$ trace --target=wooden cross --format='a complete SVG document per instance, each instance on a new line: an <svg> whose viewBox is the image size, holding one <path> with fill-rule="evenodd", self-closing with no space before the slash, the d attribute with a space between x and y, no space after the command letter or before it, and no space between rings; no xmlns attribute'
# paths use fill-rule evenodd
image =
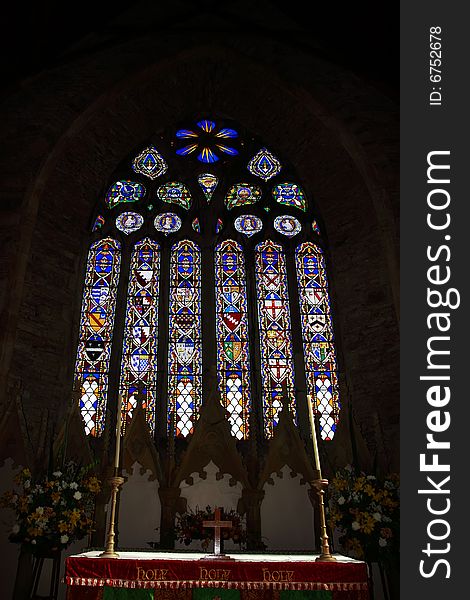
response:
<svg viewBox="0 0 470 600"><path fill-rule="evenodd" d="M214 514L214 521L203 521L203 527L209 527L214 528L214 551L213 556L225 556L221 554L221 528L227 528L232 527L232 521L221 521L221 508L216 506Z"/></svg>

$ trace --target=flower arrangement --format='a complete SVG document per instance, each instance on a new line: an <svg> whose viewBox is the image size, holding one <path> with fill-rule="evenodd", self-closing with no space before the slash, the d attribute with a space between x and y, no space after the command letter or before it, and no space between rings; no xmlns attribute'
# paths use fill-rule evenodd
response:
<svg viewBox="0 0 470 600"><path fill-rule="evenodd" d="M80 467L70 460L60 469L35 481L30 470L24 467L14 479L18 489L4 494L0 500L2 506L15 510L17 520L9 537L10 541L20 543L32 551L57 551L65 548L73 542L81 539L93 529L94 496L100 491L100 481L94 476L88 474L92 466Z"/></svg>
<svg viewBox="0 0 470 600"><path fill-rule="evenodd" d="M384 561L398 556L399 546L399 476L395 474L388 475L381 483L374 475L367 475L363 472L357 473L348 465L336 473L329 485L329 500L327 509L328 517L328 523L332 530L337 529L340 535L339 540L345 553L359 559L364 559L370 562Z"/></svg>
<svg viewBox="0 0 470 600"><path fill-rule="evenodd" d="M176 515L175 530L175 537L180 542L188 545L194 540L201 540L201 546L205 552L208 548L210 543L214 538L214 528L204 528L203 521L210 521L214 519L214 509L207 505L205 510L199 509L197 506L194 512L191 508L186 512ZM232 528L221 528L221 539L226 540L231 539L234 543L239 544L241 548L245 548L247 539L246 530L243 525L243 519L235 510L231 509L230 511L223 511L221 519L225 520L232 521Z"/></svg>

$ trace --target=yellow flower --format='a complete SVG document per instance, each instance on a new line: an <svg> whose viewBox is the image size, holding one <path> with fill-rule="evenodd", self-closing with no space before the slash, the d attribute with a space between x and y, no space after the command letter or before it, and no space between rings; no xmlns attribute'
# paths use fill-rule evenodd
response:
<svg viewBox="0 0 470 600"><path fill-rule="evenodd" d="M58 524L58 528L60 533L67 532L69 528L69 527L68 523L63 522L65 521L60 521Z"/></svg>
<svg viewBox="0 0 470 600"><path fill-rule="evenodd" d="M347 485L345 480L339 477L334 477L332 481L332 486L338 490L339 491L346 489Z"/></svg>
<svg viewBox="0 0 470 600"><path fill-rule="evenodd" d="M362 476L358 478L354 485L354 491L358 492L359 491L363 490L366 480L367 479L363 476Z"/></svg>
<svg viewBox="0 0 470 600"><path fill-rule="evenodd" d="M30 535L32 537L38 537L42 535L43 534L43 530L39 528L33 527L31 527L27 529L28 535Z"/></svg>
<svg viewBox="0 0 470 600"><path fill-rule="evenodd" d="M364 492L374 499L375 494L374 489L370 484L366 484L364 487Z"/></svg>
<svg viewBox="0 0 470 600"><path fill-rule="evenodd" d="M360 542L356 538L352 538L352 539L347 540L344 545L347 552L351 553L354 556L360 559L364 557L364 551Z"/></svg>
<svg viewBox="0 0 470 600"><path fill-rule="evenodd" d="M373 516L367 513L360 513L360 516L359 514L361 528L364 532L364 533L368 534L372 532L375 526L375 522L376 522Z"/></svg>
<svg viewBox="0 0 470 600"><path fill-rule="evenodd" d="M56 503L60 500L61 496L60 492L56 492L58 491L51 493L51 498L54 503Z"/></svg>

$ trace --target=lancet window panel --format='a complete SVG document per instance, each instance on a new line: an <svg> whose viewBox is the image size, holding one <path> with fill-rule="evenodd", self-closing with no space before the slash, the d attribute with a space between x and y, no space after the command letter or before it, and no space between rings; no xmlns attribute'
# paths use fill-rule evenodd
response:
<svg viewBox="0 0 470 600"><path fill-rule="evenodd" d="M125 432L126 424L131 420L133 411L137 404L136 394L138 394L146 414L147 422L153 432L155 427L157 370L158 330L158 304L160 265L160 255L159 244L147 238L135 245L132 253L127 298L126 317L121 366L120 392L123 396L122 428Z"/></svg>
<svg viewBox="0 0 470 600"><path fill-rule="evenodd" d="M185 240L173 245L170 262L169 316L168 381L168 423L169 431L174 430L176 437L186 437L193 432L194 425L199 415L202 398L202 346L201 323L201 255L198 246L189 240Z"/></svg>
<svg viewBox="0 0 470 600"><path fill-rule="evenodd" d="M288 289L285 258L282 246L268 240L256 246L256 278L261 357L261 368L263 399L264 432L267 437L271 437L278 422L280 411L286 401L296 421L296 409L294 389L294 369Z"/></svg>
<svg viewBox="0 0 470 600"><path fill-rule="evenodd" d="M75 384L80 390L79 406L85 425L85 431L87 435L100 436L103 431L105 422L108 385L109 365L116 304L116 296L121 260L121 245L111 238L105 238L92 244L88 254L82 304L78 347L75 371Z"/></svg>
<svg viewBox="0 0 470 600"><path fill-rule="evenodd" d="M249 414L251 407L251 399L248 336L248 330L245 265L242 247L237 243L231 240L226 240L217 246L215 250L216 312L217 352L218 380L223 403L228 411L232 434L238 439L246 439L248 435L249 421Z"/></svg>
<svg viewBox="0 0 470 600"><path fill-rule="evenodd" d="M330 303L324 255L320 247L310 242L306 242L298 247L296 251L296 261L304 352L305 365L307 384L307 392L314 400L314 405L319 414L321 437L325 440L333 440L339 415L339 398L336 361Z"/></svg>

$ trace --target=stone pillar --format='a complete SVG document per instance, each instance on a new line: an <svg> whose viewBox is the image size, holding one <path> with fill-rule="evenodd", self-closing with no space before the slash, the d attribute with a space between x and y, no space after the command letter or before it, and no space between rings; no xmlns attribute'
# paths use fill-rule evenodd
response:
<svg viewBox="0 0 470 600"><path fill-rule="evenodd" d="M241 501L246 517L248 538L247 543L247 550L263 550L261 536L261 519L260 506L265 494L264 490L250 489L243 489Z"/></svg>
<svg viewBox="0 0 470 600"><path fill-rule="evenodd" d="M161 502L161 513L160 536L160 549L174 549L174 527L175 515L179 507L182 508L182 502L184 499L180 497L181 491L180 487L172 488L159 487L158 491Z"/></svg>

